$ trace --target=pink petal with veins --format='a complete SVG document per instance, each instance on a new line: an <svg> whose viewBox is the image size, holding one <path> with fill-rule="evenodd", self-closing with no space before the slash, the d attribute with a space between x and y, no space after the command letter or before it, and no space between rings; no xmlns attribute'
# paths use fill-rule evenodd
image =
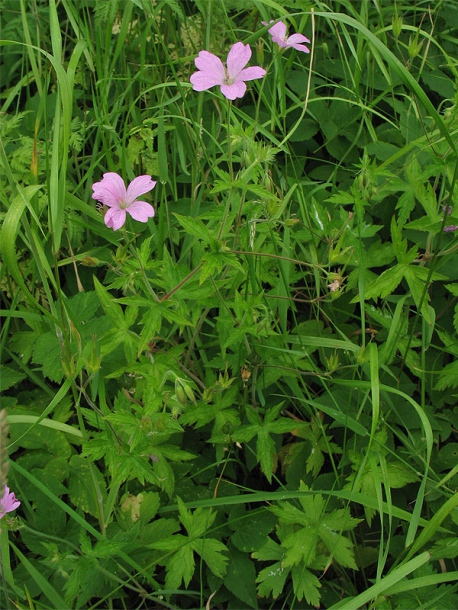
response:
<svg viewBox="0 0 458 610"><path fill-rule="evenodd" d="M266 70L260 67L256 66L252 66L245 69L241 71L237 77L235 82L244 81L248 81L256 79L261 78L266 75Z"/></svg>
<svg viewBox="0 0 458 610"><path fill-rule="evenodd" d="M92 185L93 193L92 198L96 199L108 207L117 206L123 201L125 200L126 194L126 190L124 182L118 174L113 172L108 172L103 175L103 180Z"/></svg>
<svg viewBox="0 0 458 610"><path fill-rule="evenodd" d="M230 85L221 85L221 91L225 96L227 98L231 100L235 100L237 98L241 98L245 93L247 88L245 82L241 81L238 81Z"/></svg>
<svg viewBox="0 0 458 610"><path fill-rule="evenodd" d="M147 222L149 217L153 217L155 214L154 208L149 203L142 201L135 201L125 210L136 220L142 222Z"/></svg>
<svg viewBox="0 0 458 610"><path fill-rule="evenodd" d="M152 190L156 186L156 181L153 181L149 175L143 175L135 178L130 184L127 189L126 202L129 206L136 198Z"/></svg>
<svg viewBox="0 0 458 610"><path fill-rule="evenodd" d="M107 227L111 228L115 231L121 228L124 224L126 220L126 210L117 208L112 206L105 214L104 221Z"/></svg>
<svg viewBox="0 0 458 610"><path fill-rule="evenodd" d="M204 51L200 51L197 57L194 61L197 68L203 72L210 73L222 80L225 78L225 69L223 64L219 57L207 51L203 50Z"/></svg>
<svg viewBox="0 0 458 610"><path fill-rule="evenodd" d="M230 50L228 54L227 61L227 70L229 79L235 79L237 76L243 69L251 58L252 52L250 46L248 45L245 46L242 42L238 42L233 45Z"/></svg>

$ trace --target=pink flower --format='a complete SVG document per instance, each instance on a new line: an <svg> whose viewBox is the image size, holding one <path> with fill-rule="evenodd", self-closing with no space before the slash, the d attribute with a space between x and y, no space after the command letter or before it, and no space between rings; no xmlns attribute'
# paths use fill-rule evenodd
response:
<svg viewBox="0 0 458 610"><path fill-rule="evenodd" d="M149 175L143 175L136 178L132 181L126 190L125 184L122 178L116 173L112 172L108 172L103 175L103 180L92 185L93 193L92 198L102 203L110 208L106 213L104 219L106 226L116 231L123 226L126 220L126 211L136 220L142 222L147 222L148 218L155 216L154 208L148 203L144 201L137 201L136 198L150 191L156 186L156 181L153 181Z"/></svg>
<svg viewBox="0 0 458 610"><path fill-rule="evenodd" d="M454 225L448 225L450 226L445 226L444 229L445 232L454 232L458 230L458 226Z"/></svg>
<svg viewBox="0 0 458 610"><path fill-rule="evenodd" d="M0 500L0 519L4 517L6 513L10 512L14 510L19 507L20 503L16 498L14 493L9 491L9 487L5 486L5 491L3 496Z"/></svg>
<svg viewBox="0 0 458 610"><path fill-rule="evenodd" d="M310 43L310 40L303 35L298 33L293 34L288 37L286 36L287 30L286 24L284 22L280 21L273 26L268 30L272 37L273 42L277 43L279 47L286 48L292 47L299 51L310 53L309 49L301 43ZM268 22L262 22L263 25L268 25Z"/></svg>
<svg viewBox="0 0 458 610"><path fill-rule="evenodd" d="M245 81L261 78L266 74L265 70L258 66L244 68L253 54L249 45L245 45L241 42L238 42L233 45L228 54L226 67L216 55L206 51L200 51L194 63L199 70L192 74L190 80L193 85L193 90L198 91L202 91L207 90L214 86L219 85L224 96L231 100L243 97L246 91L246 86Z"/></svg>

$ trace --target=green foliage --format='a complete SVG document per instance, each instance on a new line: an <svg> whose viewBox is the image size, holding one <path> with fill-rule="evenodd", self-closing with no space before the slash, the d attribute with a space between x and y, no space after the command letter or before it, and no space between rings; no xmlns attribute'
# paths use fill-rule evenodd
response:
<svg viewBox="0 0 458 610"><path fill-rule="evenodd" d="M8 485L22 505L2 518L0 606L71 608L121 607L214 608L456 608L457 496L458 286L456 228L457 129L456 10L452 2L435 3L424 20L424 2L390 3L238 1L54 0L30 3L3 0L0 22L2 56L0 101L1 343L0 384L10 430L1 452L9 455ZM217 88L197 93L188 82L197 54L204 49L222 56L240 39L252 49L250 64L266 68L265 78L247 82L246 96L229 103ZM138 175L151 175L158 185L144 197L155 207L155 217L143 224L130 217L119 232L107 227L90 189L107 172L118 172L127 183ZM311 39L309 54L275 44L263 23L278 19Z"/></svg>

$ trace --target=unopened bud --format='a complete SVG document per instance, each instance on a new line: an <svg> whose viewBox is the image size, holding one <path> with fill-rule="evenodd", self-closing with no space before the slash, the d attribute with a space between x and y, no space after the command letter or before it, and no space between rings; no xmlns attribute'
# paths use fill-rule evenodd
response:
<svg viewBox="0 0 458 610"><path fill-rule="evenodd" d="M393 35L397 38L400 34L402 30L403 25L403 21L401 17L396 14L393 16L392 23L392 27Z"/></svg>

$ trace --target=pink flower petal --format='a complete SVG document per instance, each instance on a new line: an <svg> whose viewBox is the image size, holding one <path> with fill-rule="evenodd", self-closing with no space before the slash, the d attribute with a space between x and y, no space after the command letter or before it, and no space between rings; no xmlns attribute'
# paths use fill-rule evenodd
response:
<svg viewBox="0 0 458 610"><path fill-rule="evenodd" d="M225 97L231 100L235 100L237 98L241 98L245 93L247 88L245 82L241 81L237 81L230 85L221 85L221 91Z"/></svg>
<svg viewBox="0 0 458 610"><path fill-rule="evenodd" d="M112 228L115 232L119 229L124 225L126 218L126 209L120 209L116 207L112 207L105 213L104 221L107 227Z"/></svg>
<svg viewBox="0 0 458 610"><path fill-rule="evenodd" d="M277 38L284 41L286 40L286 36L287 28L286 24L284 22L280 21L273 26L268 30L269 32L272 36L272 38ZM274 42L278 42L275 39Z"/></svg>
<svg viewBox="0 0 458 610"><path fill-rule="evenodd" d="M302 34L296 33L297 34L292 34L287 40L287 44L291 46L295 44L302 43L310 43L310 40Z"/></svg>
<svg viewBox="0 0 458 610"><path fill-rule="evenodd" d="M248 81L264 77L267 71L258 66L253 66L245 69L241 71L237 77L235 82L244 81Z"/></svg>
<svg viewBox="0 0 458 610"><path fill-rule="evenodd" d="M211 76L219 80L214 84L220 84L224 80L225 76L225 69L223 64L219 57L207 51L200 51L197 58L195 60L195 64L197 68L201 71L205 73L210 77Z"/></svg>
<svg viewBox="0 0 458 610"><path fill-rule="evenodd" d="M310 40L301 34L293 34L288 38L287 42L287 46L306 53L310 52L308 48L303 43L307 42L309 44Z"/></svg>
<svg viewBox="0 0 458 610"><path fill-rule="evenodd" d="M8 512L15 510L21 503L16 498L14 493L10 491L8 486L5 486L4 496L0 500L0 520Z"/></svg>
<svg viewBox="0 0 458 610"><path fill-rule="evenodd" d="M142 222L147 222L149 218L154 216L155 212L153 206L146 202L142 201L135 201L125 210L136 220Z"/></svg>
<svg viewBox="0 0 458 610"><path fill-rule="evenodd" d="M235 79L237 76L247 64L251 57L252 53L250 46L248 45L245 46L242 42L238 42L233 45L228 54L227 61L227 70L229 79Z"/></svg>
<svg viewBox="0 0 458 610"><path fill-rule="evenodd" d="M93 193L92 198L99 201L109 207L118 206L121 202L125 200L126 194L126 190L124 182L118 174L113 172L108 172L103 175L103 180L92 185Z"/></svg>
<svg viewBox="0 0 458 610"><path fill-rule="evenodd" d="M152 180L151 176L147 175L143 175L135 178L130 184L127 188L126 199L127 206L134 202L136 198L152 190L156 186L156 181Z"/></svg>
<svg viewBox="0 0 458 610"><path fill-rule="evenodd" d="M301 51L307 53L311 52L310 51L305 45L299 44L293 44L291 45L286 45L289 47L296 49L297 51Z"/></svg>
<svg viewBox="0 0 458 610"><path fill-rule="evenodd" d="M192 74L189 81L193 84L193 90L198 91L203 91L209 89L214 86L223 84L223 79L221 79L216 75L198 71Z"/></svg>

